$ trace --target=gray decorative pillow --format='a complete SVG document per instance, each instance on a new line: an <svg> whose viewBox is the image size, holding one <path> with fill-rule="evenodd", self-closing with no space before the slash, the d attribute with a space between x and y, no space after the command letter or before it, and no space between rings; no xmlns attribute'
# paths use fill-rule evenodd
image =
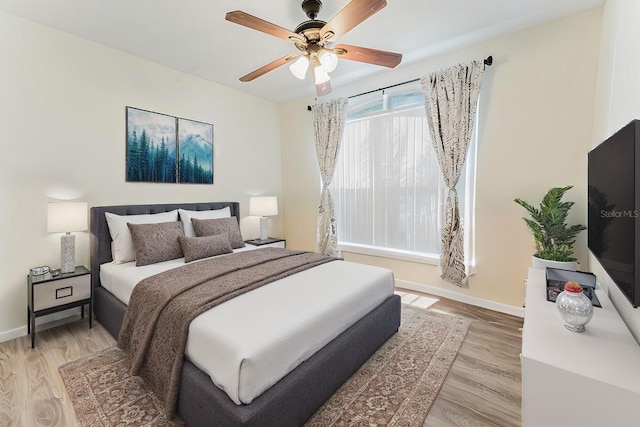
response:
<svg viewBox="0 0 640 427"><path fill-rule="evenodd" d="M200 259L223 254L232 253L233 250L229 241L227 233L200 237L192 237L180 236L179 241L184 254L185 262L186 263Z"/></svg>
<svg viewBox="0 0 640 427"><path fill-rule="evenodd" d="M183 257L182 249L178 237L184 235L184 230L183 225L180 221L149 224L127 224L131 234L136 257L136 266L142 266Z"/></svg>
<svg viewBox="0 0 640 427"><path fill-rule="evenodd" d="M228 217L230 218L211 219L199 220L201 219L191 218L196 236L199 237L219 234L228 233L229 242L234 250L245 246L238 224L236 217Z"/></svg>

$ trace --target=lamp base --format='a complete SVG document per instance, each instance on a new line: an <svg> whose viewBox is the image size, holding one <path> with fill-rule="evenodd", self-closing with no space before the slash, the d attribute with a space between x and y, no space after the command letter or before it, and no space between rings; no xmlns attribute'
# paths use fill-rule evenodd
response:
<svg viewBox="0 0 640 427"><path fill-rule="evenodd" d="M268 218L264 216L263 216L261 217L260 218L260 240L267 240L268 238Z"/></svg>
<svg viewBox="0 0 640 427"><path fill-rule="evenodd" d="M61 273L71 273L75 271L75 235L70 234L66 234L61 237L61 267L60 269Z"/></svg>

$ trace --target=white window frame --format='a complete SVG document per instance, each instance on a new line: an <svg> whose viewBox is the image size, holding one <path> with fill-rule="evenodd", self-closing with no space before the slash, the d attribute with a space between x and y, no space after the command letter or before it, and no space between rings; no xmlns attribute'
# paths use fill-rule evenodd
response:
<svg viewBox="0 0 640 427"><path fill-rule="evenodd" d="M461 192L461 213L465 235L465 260L467 260L468 268L467 274L472 274L476 271L475 258L475 207L477 144L477 125L476 125L463 171L458 186L465 184L465 190ZM338 249L343 252L380 257L433 265L438 265L440 261L440 254L415 252L392 248L373 246L350 242L346 242L339 240ZM350 109L375 103L377 98L378 103L382 102L383 108L388 105L387 98L396 94L411 91L420 91L419 84L412 87L397 88L394 92L378 93L369 96L365 99L356 99L356 103L350 100ZM446 202L446 193L444 199L439 202L442 210ZM375 112L367 113L370 115L385 114L384 110L377 113ZM344 225L338 223L338 231ZM424 102L421 106L424 110Z"/></svg>

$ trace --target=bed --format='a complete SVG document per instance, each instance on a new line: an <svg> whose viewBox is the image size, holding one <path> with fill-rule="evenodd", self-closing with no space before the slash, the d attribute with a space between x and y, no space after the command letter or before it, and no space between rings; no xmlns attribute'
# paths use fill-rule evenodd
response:
<svg viewBox="0 0 640 427"><path fill-rule="evenodd" d="M288 374L249 403L238 405L223 391L213 383L210 376L199 368L188 357L184 360L177 404L177 414L190 426L211 425L234 426L299 426L317 410L328 397L398 329L400 322L400 298L392 294L380 303ZM91 262L94 311L97 319L117 339L127 309L127 305L102 285L100 275L101 265L112 262L111 238L105 216L107 212L119 215L134 215L160 213L178 209L201 211L229 208L232 216L239 219L239 204L235 202L111 206L91 208Z"/></svg>

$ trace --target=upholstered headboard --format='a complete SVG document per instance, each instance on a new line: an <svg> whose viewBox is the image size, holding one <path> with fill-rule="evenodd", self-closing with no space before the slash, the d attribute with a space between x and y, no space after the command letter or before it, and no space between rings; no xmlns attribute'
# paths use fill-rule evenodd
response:
<svg viewBox="0 0 640 427"><path fill-rule="evenodd" d="M105 211L119 215L132 215L149 214L165 212L177 209L194 210L205 210L222 209L226 207L230 207L231 215L236 217L239 221L239 202L205 202L203 203L159 204L137 205L129 205L94 207L90 209L90 262L92 286L95 287L100 286L100 265L112 261L111 244L111 238L105 215Z"/></svg>

